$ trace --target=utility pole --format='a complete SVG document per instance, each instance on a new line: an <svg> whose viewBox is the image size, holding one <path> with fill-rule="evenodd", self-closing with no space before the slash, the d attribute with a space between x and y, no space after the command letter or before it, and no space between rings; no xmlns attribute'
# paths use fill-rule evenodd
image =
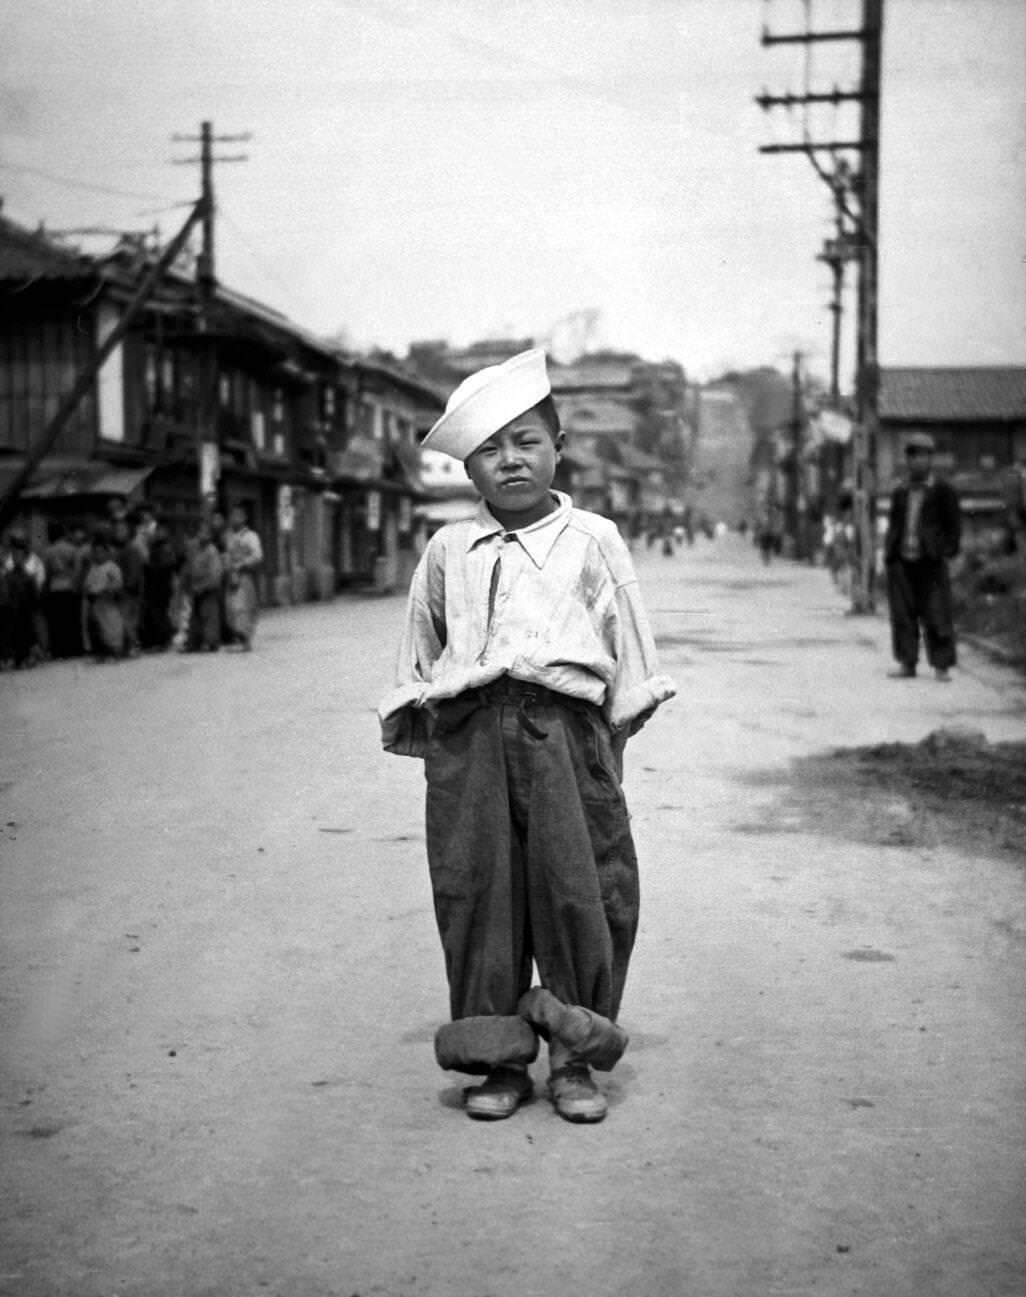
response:
<svg viewBox="0 0 1026 1297"><path fill-rule="evenodd" d="M860 106L860 131L856 140L812 140L806 130L803 142L760 146L760 153L805 153L819 177L832 189L842 218L848 217L857 246L858 286L856 365L857 420L853 435L855 559L852 592L852 614L871 613L875 606L875 474L878 434L878 368L877 343L879 138L883 17L883 0L862 0L862 20L859 29L775 34L764 29L760 43L765 46L845 41L858 42L862 48L862 72L858 89L776 95L764 93L755 100L765 110L782 107L790 109L816 103L857 102ZM846 154L855 153L860 159L859 173L851 179L850 189L858 207L850 207L844 173ZM819 160L823 153L835 159L832 171Z"/></svg>
<svg viewBox="0 0 1026 1297"><path fill-rule="evenodd" d="M832 409L840 409L840 355L844 306L845 268L848 262L859 261L860 251L858 240L849 233L845 223L845 206L851 183L851 176L843 160L837 162L833 188L835 207L835 236L824 241L823 248L817 258L830 268L833 280L831 300L829 308L833 316L831 350L830 401Z"/></svg>
<svg viewBox="0 0 1026 1297"><path fill-rule="evenodd" d="M199 155L172 161L177 165L192 165L199 163L201 171L202 239L196 272L199 306L199 329L206 337L206 344L200 349L199 406L197 424L197 461L198 487L201 506L208 512L216 500L219 475L219 442L217 424L219 369L217 344L214 328L214 305L216 294L215 222L216 212L213 171L215 162L240 162L248 160L245 154L214 156L214 144L249 141L251 134L215 135L211 121L202 121L199 136L174 134L173 142L199 143Z"/></svg>
<svg viewBox="0 0 1026 1297"><path fill-rule="evenodd" d="M795 558L807 558L806 506L803 464L804 444L803 434L804 412L801 369L802 363L802 351L793 352L792 377L792 409L790 447L792 469L789 475L788 528L793 538Z"/></svg>
<svg viewBox="0 0 1026 1297"><path fill-rule="evenodd" d="M879 141L883 15L884 0L863 0L863 58L861 92L861 133L863 144L861 177L859 242L860 248L858 287L856 372L857 380L857 428L861 443L855 456L855 569L851 612L858 614L873 613L875 606L876 517L876 474L879 433L878 401L879 373L877 344L878 282Z"/></svg>

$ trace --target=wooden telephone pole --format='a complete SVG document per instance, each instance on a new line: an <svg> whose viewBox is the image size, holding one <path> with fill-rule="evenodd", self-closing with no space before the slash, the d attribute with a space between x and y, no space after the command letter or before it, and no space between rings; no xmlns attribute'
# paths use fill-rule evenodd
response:
<svg viewBox="0 0 1026 1297"><path fill-rule="evenodd" d="M214 156L214 144L248 141L251 134L215 135L211 121L202 121L199 136L175 134L172 141L198 143L200 147L199 155L173 161L177 165L201 165L201 201L203 213L201 250L197 259L196 277L199 300L199 330L205 337L205 344L200 351L199 402L196 451L200 504L208 509L216 497L219 474L219 442L217 424L219 365L217 344L214 330L213 311L217 285L215 251L215 231L216 203L214 191L214 162L246 162L246 154Z"/></svg>
<svg viewBox="0 0 1026 1297"><path fill-rule="evenodd" d="M763 30L762 45L803 44L807 46L828 41L855 41L862 46L862 72L858 89L778 95L763 94L755 99L764 110L780 107L791 108L817 103L859 102L861 127L857 139L817 141L807 137L801 142L761 146L760 153L805 153L819 176L830 186L843 212L850 222L856 244L858 287L856 360L856 424L853 436L855 557L851 611L860 615L875 609L875 528L876 463L879 425L877 403L879 382L877 353L879 150L883 13L884 0L862 0L862 20L859 29L778 34ZM854 209L848 206L840 174L845 154L857 154L860 167L848 186L857 204ZM823 153L835 159L832 171L819 160Z"/></svg>

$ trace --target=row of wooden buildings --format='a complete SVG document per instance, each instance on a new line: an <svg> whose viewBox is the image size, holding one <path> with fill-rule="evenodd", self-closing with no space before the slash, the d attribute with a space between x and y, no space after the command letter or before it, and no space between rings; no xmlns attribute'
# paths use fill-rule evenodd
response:
<svg viewBox="0 0 1026 1297"><path fill-rule="evenodd" d="M19 496L17 520L39 544L51 520L88 523L102 518L111 499L148 503L175 528L186 529L211 510L246 505L267 554L264 596L273 603L328 596L341 586L357 582L392 588L417 555L415 505L425 492L419 476L418 439L444 406L443 394L435 385L388 361L343 353L267 307L219 285L201 302L193 276L173 271L163 276ZM138 248L122 246L106 257L87 256L37 231L28 231L0 215L0 492L17 476L70 388L122 317L153 257Z"/></svg>
<svg viewBox="0 0 1026 1297"><path fill-rule="evenodd" d="M40 546L52 520L90 525L104 517L112 500L148 504L176 530L187 531L206 513L244 504L263 542L266 557L263 597L277 603L329 597L339 588L362 585L386 591L403 585L431 529L475 507L462 465L420 450L420 441L443 407L446 394L467 374L533 344L530 338L481 343L461 351L442 344L414 345L406 358L344 352L264 305L217 283L205 295L193 274L172 269L162 276L18 496L16 520ZM23 228L0 214L0 496L21 473L67 392L123 319L155 254L136 244L122 244L105 256L88 255L40 231ZM684 371L670 362L655 366L632 356L604 353L550 369L569 437L558 483L580 504L614 517L626 531L651 525L679 507L687 444Z"/></svg>

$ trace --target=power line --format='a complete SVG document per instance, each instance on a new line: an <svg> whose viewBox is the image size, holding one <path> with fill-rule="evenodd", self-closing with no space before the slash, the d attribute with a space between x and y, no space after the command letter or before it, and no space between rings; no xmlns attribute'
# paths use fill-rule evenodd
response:
<svg viewBox="0 0 1026 1297"><path fill-rule="evenodd" d="M0 161L0 169L19 173L28 174L70 187L107 195L147 201L165 202L169 203L176 202L168 195L126 190L85 181L51 172L45 169L23 164L18 164Z"/></svg>
<svg viewBox="0 0 1026 1297"><path fill-rule="evenodd" d="M285 293L290 301L296 305L305 307L296 294L294 288L289 286L284 279L263 256L234 219L221 202L219 206L219 211L224 220L247 249L255 265Z"/></svg>

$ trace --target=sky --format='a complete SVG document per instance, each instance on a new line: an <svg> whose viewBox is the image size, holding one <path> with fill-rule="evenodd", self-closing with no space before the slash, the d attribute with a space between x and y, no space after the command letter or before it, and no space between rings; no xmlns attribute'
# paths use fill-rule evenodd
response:
<svg viewBox="0 0 1026 1297"><path fill-rule="evenodd" d="M218 150L249 159L216 166L218 271L222 281L283 311L310 331L404 353L409 342L437 337L460 346L487 336L534 337L558 353L580 342L677 360L699 380L735 366L786 365L797 348L812 372L829 373L830 273L816 257L834 222L831 193L803 155L760 155L759 145L857 134L857 108L822 106L812 119L756 106L756 93L853 86L859 74L859 45L836 43L763 48L759 32L858 27L860 0L0 0L0 191L8 217L54 230L96 226L173 234L198 190L198 167L170 162L195 155L196 145L171 140L210 119L219 134L251 134ZM885 0L881 159L879 352L882 364L1026 364L1026 5L1020 0ZM851 382L853 293L848 290L843 378Z"/></svg>

